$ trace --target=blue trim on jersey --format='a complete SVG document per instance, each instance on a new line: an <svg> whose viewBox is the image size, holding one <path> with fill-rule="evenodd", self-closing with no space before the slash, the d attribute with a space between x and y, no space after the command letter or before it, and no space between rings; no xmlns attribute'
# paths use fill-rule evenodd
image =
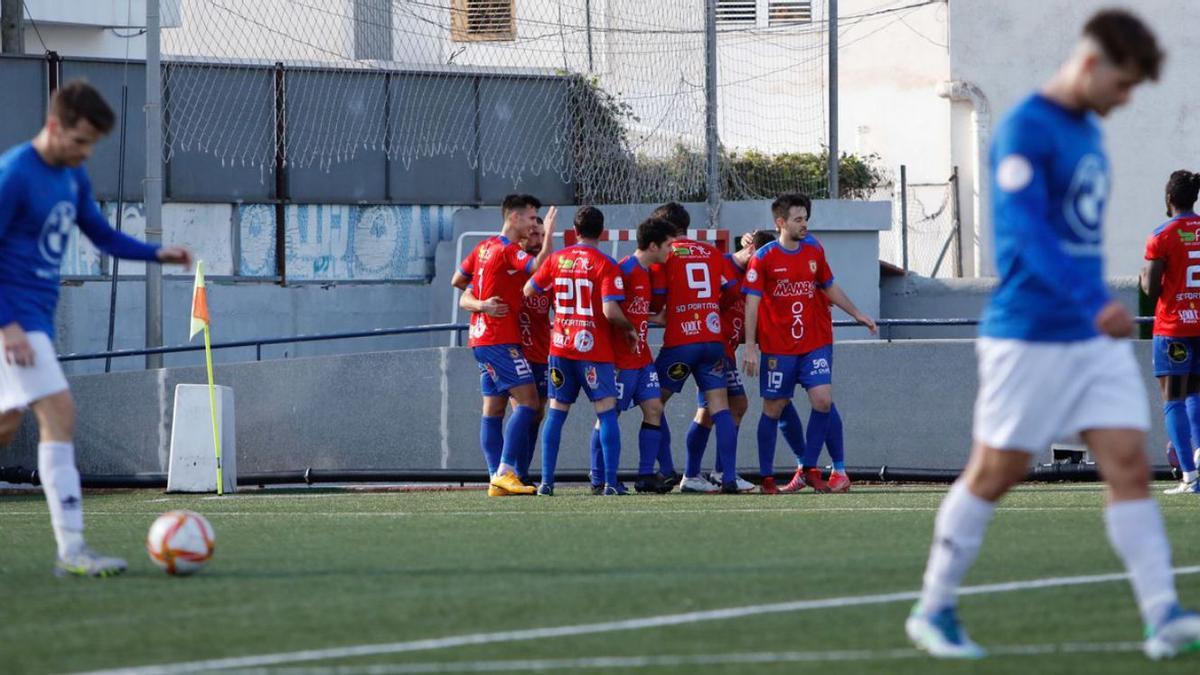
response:
<svg viewBox="0 0 1200 675"><path fill-rule="evenodd" d="M1176 216L1169 219L1161 224L1152 232L1152 236L1157 236L1169 226L1179 220L1190 218L1196 218L1197 214L1191 211L1187 211L1179 214Z"/></svg>
<svg viewBox="0 0 1200 675"><path fill-rule="evenodd" d="M757 297L762 297L762 292L752 289L743 287L743 294L749 295L753 295Z"/></svg>
<svg viewBox="0 0 1200 675"><path fill-rule="evenodd" d="M625 295L615 295L613 296L602 296L602 302L620 302L625 299Z"/></svg>
<svg viewBox="0 0 1200 675"><path fill-rule="evenodd" d="M819 288L826 289L833 285L834 281L835 281L835 277L831 276L829 280L823 285L819 283L817 285Z"/></svg>
<svg viewBox="0 0 1200 675"><path fill-rule="evenodd" d="M541 287L531 278L528 282L533 289L539 293L545 293L547 289L544 289Z"/></svg>
<svg viewBox="0 0 1200 675"><path fill-rule="evenodd" d="M458 272L462 275L468 279L474 278L473 277L473 275L465 271L461 265L459 266L458 267Z"/></svg>
<svg viewBox="0 0 1200 675"><path fill-rule="evenodd" d="M667 289L653 289L652 292L653 295L666 295L667 293Z"/></svg>
<svg viewBox="0 0 1200 675"><path fill-rule="evenodd" d="M529 256L524 272L529 275L532 275L534 271L534 264L535 260L533 256ZM527 256L530 254L526 254Z"/></svg>

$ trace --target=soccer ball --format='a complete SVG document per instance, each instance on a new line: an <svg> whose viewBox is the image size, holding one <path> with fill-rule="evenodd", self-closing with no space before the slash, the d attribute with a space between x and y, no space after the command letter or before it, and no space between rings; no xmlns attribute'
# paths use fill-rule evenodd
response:
<svg viewBox="0 0 1200 675"><path fill-rule="evenodd" d="M213 554L215 538L214 532L208 521L198 513L184 510L175 510L163 514L157 518L149 530L146 545L150 558L170 575L189 575L201 569Z"/></svg>

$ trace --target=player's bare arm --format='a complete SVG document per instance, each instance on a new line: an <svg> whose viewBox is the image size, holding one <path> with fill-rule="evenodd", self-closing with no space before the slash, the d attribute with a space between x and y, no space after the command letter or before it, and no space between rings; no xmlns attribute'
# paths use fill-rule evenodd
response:
<svg viewBox="0 0 1200 675"><path fill-rule="evenodd" d="M1166 264L1164 260L1157 259L1148 261L1143 267L1140 272L1139 279L1141 289L1146 293L1152 304L1157 302L1162 290L1162 279Z"/></svg>
<svg viewBox="0 0 1200 675"><path fill-rule="evenodd" d="M167 264L175 264L182 265L186 270L190 269L193 262L193 256L189 249L181 246L165 246L160 248L157 254L158 263Z"/></svg>
<svg viewBox="0 0 1200 675"><path fill-rule="evenodd" d="M28 340L26 333L19 323L14 321L2 329L4 340L4 357L7 363L24 367L34 366L34 352Z"/></svg>
<svg viewBox="0 0 1200 675"><path fill-rule="evenodd" d="M459 303L460 309L475 313L483 313L493 317L502 317L508 314L509 308L498 295L486 300L479 300L473 293L470 288L466 288L460 298Z"/></svg>
<svg viewBox="0 0 1200 675"><path fill-rule="evenodd" d="M834 282L828 288L823 289L826 295L833 304L847 313L856 321L868 328L869 332L873 335L877 335L878 331L875 321L869 316L859 310L846 294L843 289Z"/></svg>
<svg viewBox="0 0 1200 675"><path fill-rule="evenodd" d="M758 377L760 357L757 340L758 309L761 299L758 295L747 294L745 309L745 346L743 352L743 371L748 377Z"/></svg>
<svg viewBox="0 0 1200 675"><path fill-rule="evenodd" d="M1131 336L1135 326L1132 315L1123 303L1115 299L1108 302L1097 315L1095 325L1099 331L1113 338L1123 338Z"/></svg>
<svg viewBox="0 0 1200 675"><path fill-rule="evenodd" d="M538 253L534 261L534 270L540 269L542 265L549 257L554 250L553 241L557 220L557 207L551 206L548 210L543 222L543 242L541 251ZM530 296L534 294L526 291L525 295Z"/></svg>
<svg viewBox="0 0 1200 675"><path fill-rule="evenodd" d="M453 276L451 282L452 287L456 288L461 291L465 291L470 282L470 278L460 272L456 271Z"/></svg>

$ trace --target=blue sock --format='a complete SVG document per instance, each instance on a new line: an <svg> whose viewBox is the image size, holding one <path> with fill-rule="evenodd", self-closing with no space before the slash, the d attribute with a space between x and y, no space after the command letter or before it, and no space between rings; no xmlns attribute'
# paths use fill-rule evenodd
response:
<svg viewBox="0 0 1200 675"><path fill-rule="evenodd" d="M504 432L501 462L517 468L526 448L529 434L531 430L533 421L537 415L535 410L527 406L518 405L515 409L509 420Z"/></svg>
<svg viewBox="0 0 1200 675"><path fill-rule="evenodd" d="M685 476L692 477L698 476L701 471L701 465L711 431L711 427L705 427L693 421L689 427L685 439L687 454L685 468Z"/></svg>
<svg viewBox="0 0 1200 675"><path fill-rule="evenodd" d="M1186 409L1186 403L1182 400L1172 400L1164 402L1164 414L1166 431L1176 450L1181 469L1186 472L1191 472L1196 470L1190 449L1192 445L1190 434L1190 426Z"/></svg>
<svg viewBox="0 0 1200 675"><path fill-rule="evenodd" d="M828 448L834 471L845 472L843 423L835 403L830 408L830 419L826 437L826 444Z"/></svg>
<svg viewBox="0 0 1200 675"><path fill-rule="evenodd" d="M731 413L727 410L722 410L712 416L717 438L717 451L725 471L723 475L723 482L733 482L736 478L737 428L733 421Z"/></svg>
<svg viewBox="0 0 1200 675"><path fill-rule="evenodd" d="M660 433L661 441L657 458L660 472L667 476L670 476L676 473L671 447L671 432L665 414L664 414L660 426Z"/></svg>
<svg viewBox="0 0 1200 675"><path fill-rule="evenodd" d="M1192 440L1194 444L1200 444L1200 394L1193 394L1186 397L1186 409L1189 420Z"/></svg>
<svg viewBox="0 0 1200 675"><path fill-rule="evenodd" d="M643 422L638 434L639 452L638 475L649 475L654 473L654 466L661 443L661 426Z"/></svg>
<svg viewBox="0 0 1200 675"><path fill-rule="evenodd" d="M526 437L526 444L521 454L518 459L517 468L518 475L523 480L527 480L529 476L529 471L538 441L538 428L539 422L535 419L530 422L529 430Z"/></svg>
<svg viewBox="0 0 1200 675"><path fill-rule="evenodd" d="M779 429L795 456L797 463L802 463L806 446L803 424L793 404L789 402L785 407L779 419Z"/></svg>
<svg viewBox="0 0 1200 675"><path fill-rule="evenodd" d="M503 433L503 417L494 417L482 416L481 421L480 442L488 468L489 476L493 475L497 472L501 457L504 440Z"/></svg>
<svg viewBox="0 0 1200 675"><path fill-rule="evenodd" d="M615 486L618 482L618 472L621 447L620 431L618 421L618 415L616 409L611 409L598 415L600 422L600 437L605 468L604 476L606 485Z"/></svg>
<svg viewBox="0 0 1200 675"><path fill-rule="evenodd" d="M814 409L810 414L805 449L801 465L806 468L817 467L824 444L826 440L830 417L830 412L821 412Z"/></svg>
<svg viewBox="0 0 1200 675"><path fill-rule="evenodd" d="M549 408L546 417L542 433L542 482L552 486L554 482L554 478L564 424L567 418L567 411Z"/></svg>
<svg viewBox="0 0 1200 675"><path fill-rule="evenodd" d="M599 485L603 483L605 470L605 465L602 450L600 431L598 427L593 427L590 445L590 454L591 458L589 479L593 485Z"/></svg>
<svg viewBox="0 0 1200 675"><path fill-rule="evenodd" d="M774 469L773 464L775 452L775 448L780 420L770 417L764 412L760 417L757 433L759 465L760 476L765 478L774 475Z"/></svg>

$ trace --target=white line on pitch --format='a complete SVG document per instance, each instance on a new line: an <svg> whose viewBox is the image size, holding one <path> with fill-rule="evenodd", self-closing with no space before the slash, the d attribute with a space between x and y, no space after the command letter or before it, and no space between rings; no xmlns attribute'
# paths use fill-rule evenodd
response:
<svg viewBox="0 0 1200 675"><path fill-rule="evenodd" d="M924 652L909 648L878 650L797 651L724 654L707 654L577 658L408 663L357 666L257 669L239 671L244 675L406 675L473 672L535 672L598 669L626 669L743 664L816 663L896 660L924 657ZM1025 656L1055 654L1084 654L1138 652L1141 648L1140 642L1115 642L1111 643L1077 643L1010 645L988 648L991 656Z"/></svg>
<svg viewBox="0 0 1200 675"><path fill-rule="evenodd" d="M674 626L768 614L873 605L912 601L919 597L919 590L892 593L804 600L672 614L605 622L431 638L411 641L319 649L97 671L86 675L172 675L222 669L262 667L285 664L395 654L541 639L568 637ZM1087 585L1125 580L1129 577L1123 573L1048 578L963 587L959 595L977 595L1056 587ZM1176 576L1200 573L1200 565L1174 569Z"/></svg>

